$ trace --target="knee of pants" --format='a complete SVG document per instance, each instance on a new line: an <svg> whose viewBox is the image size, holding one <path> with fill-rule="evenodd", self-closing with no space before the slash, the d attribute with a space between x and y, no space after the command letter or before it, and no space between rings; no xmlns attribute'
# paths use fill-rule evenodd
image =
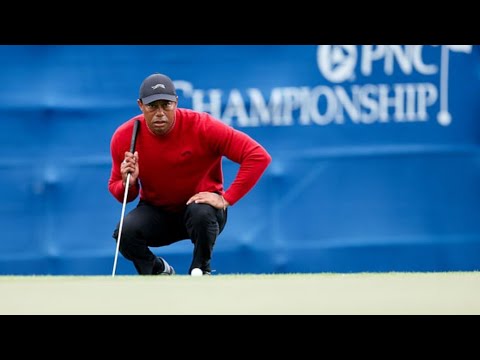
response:
<svg viewBox="0 0 480 360"><path fill-rule="evenodd" d="M213 223L217 223L216 210L215 208L208 204L197 204L193 203L187 206L187 210L185 214L187 226L188 225L196 228L210 225Z"/></svg>
<svg viewBox="0 0 480 360"><path fill-rule="evenodd" d="M122 229L121 237L120 242L119 249L121 252L125 249L132 245L135 240L135 235L136 231L124 226ZM118 240L119 232L119 228L117 227L114 231L112 236L117 243Z"/></svg>

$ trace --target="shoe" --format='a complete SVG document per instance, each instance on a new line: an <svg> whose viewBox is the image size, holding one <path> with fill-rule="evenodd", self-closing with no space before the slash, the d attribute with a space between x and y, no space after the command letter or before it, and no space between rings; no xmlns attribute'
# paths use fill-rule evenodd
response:
<svg viewBox="0 0 480 360"><path fill-rule="evenodd" d="M160 261L162 261L164 265L164 271L159 273L158 275L175 275L175 271L173 267L174 266L169 265L167 261L164 259L160 257L158 257Z"/></svg>

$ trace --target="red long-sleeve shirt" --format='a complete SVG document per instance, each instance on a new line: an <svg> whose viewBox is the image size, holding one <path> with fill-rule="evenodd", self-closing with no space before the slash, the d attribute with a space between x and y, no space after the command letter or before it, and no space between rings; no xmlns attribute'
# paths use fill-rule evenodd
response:
<svg viewBox="0 0 480 360"><path fill-rule="evenodd" d="M134 117L118 127L111 139L112 168L108 186L110 192L119 202L123 202L125 190L120 170L121 163L124 159L125 151L129 151L135 119L140 119L139 129L135 149L138 153L139 175L140 186L136 185L129 188L127 202L133 201L140 194L140 198L153 204L173 211L180 210L191 196L202 191L217 192L223 195L231 206L239 200L255 185L271 161L271 157L262 146L246 134L227 125L208 114L177 108L174 126L169 133L163 136L156 136L148 128L143 115ZM224 192L222 166L221 162L223 156L240 165L237 175L228 189Z"/></svg>

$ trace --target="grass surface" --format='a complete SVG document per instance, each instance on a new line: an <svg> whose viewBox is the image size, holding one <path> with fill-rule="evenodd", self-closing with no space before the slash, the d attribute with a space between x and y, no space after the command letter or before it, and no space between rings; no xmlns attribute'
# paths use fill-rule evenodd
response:
<svg viewBox="0 0 480 360"><path fill-rule="evenodd" d="M239 314L401 314L431 314L435 315L466 314L480 314L480 272L449 272L445 273L388 273L253 275L224 275L193 277L185 275L148 277L144 276L28 276L0 276L0 314L147 314Z"/></svg>

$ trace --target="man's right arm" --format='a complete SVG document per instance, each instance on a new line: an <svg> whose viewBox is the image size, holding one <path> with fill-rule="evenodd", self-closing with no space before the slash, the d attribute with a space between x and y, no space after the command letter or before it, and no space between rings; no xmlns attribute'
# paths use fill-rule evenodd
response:
<svg viewBox="0 0 480 360"><path fill-rule="evenodd" d="M123 200L125 192L125 187L121 171L121 164L125 156L125 151L128 151L128 145L129 139L125 142L122 137L122 133L117 132L113 135L110 146L111 158L112 164L110 177L108 183L108 188L110 192L119 202L123 203ZM135 181L135 185L130 185L128 195L127 202L133 201L139 194L139 190L138 181ZM123 143L127 144L126 147Z"/></svg>

